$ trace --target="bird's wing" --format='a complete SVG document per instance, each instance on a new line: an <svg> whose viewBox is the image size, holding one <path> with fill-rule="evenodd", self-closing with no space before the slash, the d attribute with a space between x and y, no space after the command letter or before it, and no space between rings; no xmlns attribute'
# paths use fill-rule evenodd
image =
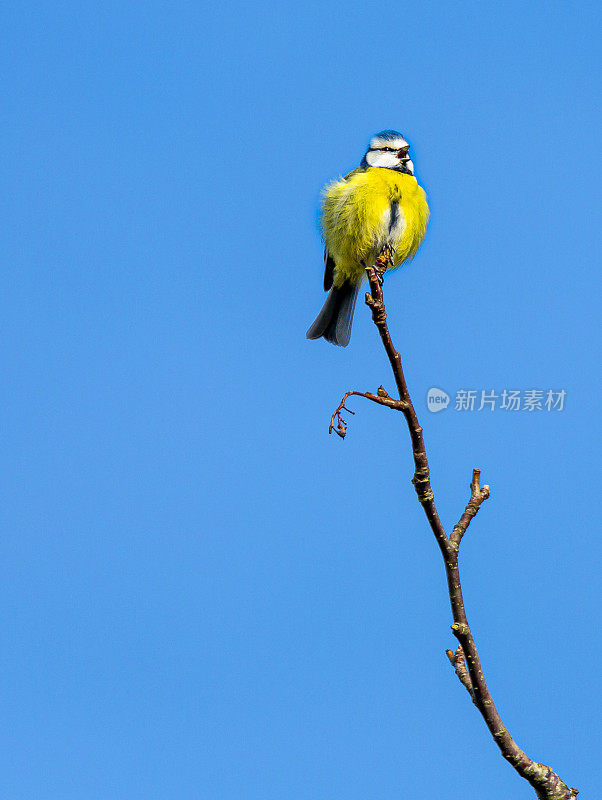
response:
<svg viewBox="0 0 602 800"><path fill-rule="evenodd" d="M324 250L324 262L325 266L324 279L324 290L327 291L332 287L333 283L335 263L333 259L329 254L327 249ZM365 171L362 167L358 167L351 171L351 172L344 176L343 180L349 180L352 176Z"/></svg>
<svg viewBox="0 0 602 800"><path fill-rule="evenodd" d="M329 254L327 249L325 247L324 254L324 263L325 267L324 276L324 291L329 291L333 284L335 263L333 258Z"/></svg>

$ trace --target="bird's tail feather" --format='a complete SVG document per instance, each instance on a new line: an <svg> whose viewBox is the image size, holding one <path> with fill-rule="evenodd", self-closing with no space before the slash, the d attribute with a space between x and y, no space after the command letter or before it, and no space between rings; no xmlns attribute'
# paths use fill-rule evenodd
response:
<svg viewBox="0 0 602 800"><path fill-rule="evenodd" d="M347 281L339 287L332 287L322 308L316 319L305 335L310 339L316 339L323 337L331 343L345 347L349 343L353 317L358 291L361 282L352 283Z"/></svg>

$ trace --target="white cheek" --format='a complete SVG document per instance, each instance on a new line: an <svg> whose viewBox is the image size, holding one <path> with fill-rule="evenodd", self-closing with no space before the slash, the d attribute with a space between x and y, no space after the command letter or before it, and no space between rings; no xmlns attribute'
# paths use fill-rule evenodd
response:
<svg viewBox="0 0 602 800"><path fill-rule="evenodd" d="M369 151L366 156L366 160L369 166L374 167L379 167L390 168L399 166L400 162L395 153L384 151Z"/></svg>
<svg viewBox="0 0 602 800"><path fill-rule="evenodd" d="M414 173L414 165L412 161L410 160L409 160L405 162L406 169L407 168L413 176Z"/></svg>

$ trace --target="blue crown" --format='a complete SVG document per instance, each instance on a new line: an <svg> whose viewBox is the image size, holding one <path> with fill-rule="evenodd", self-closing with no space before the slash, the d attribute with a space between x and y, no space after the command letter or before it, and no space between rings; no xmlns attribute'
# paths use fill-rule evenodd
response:
<svg viewBox="0 0 602 800"><path fill-rule="evenodd" d="M401 138L405 138L402 133L391 129L387 129L375 134L372 138L380 138L384 140L391 140Z"/></svg>

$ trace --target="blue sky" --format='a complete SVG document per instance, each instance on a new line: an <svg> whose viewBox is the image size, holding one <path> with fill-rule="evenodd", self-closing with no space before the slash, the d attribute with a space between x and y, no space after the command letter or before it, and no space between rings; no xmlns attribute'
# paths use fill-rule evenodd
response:
<svg viewBox="0 0 602 800"><path fill-rule="evenodd" d="M599 497L599 117L593 97L599 81L599 5L591 3L405 3L151 3L20 3L4 9L2 169L2 494L0 667L4 724L0 760L1 796L16 800L166 800L357 800L444 796L527 799L534 794L503 761L443 654L454 642L440 556L413 492L411 452L401 417L356 399L346 441L327 436L328 419L344 390L394 386L367 310L359 303L351 345L345 350L303 338L323 299L317 211L321 186L356 166L372 133L388 126L405 132L433 212L426 242L413 263L385 282L391 329L424 430L441 517L451 527L465 506L472 467L479 466L493 493L463 542L462 567L468 613L497 706L520 746L593 798L598 770L599 603L600 541L592 510ZM457 390L566 390L563 412L454 411ZM427 411L425 392L436 385L453 399L441 414Z"/></svg>

